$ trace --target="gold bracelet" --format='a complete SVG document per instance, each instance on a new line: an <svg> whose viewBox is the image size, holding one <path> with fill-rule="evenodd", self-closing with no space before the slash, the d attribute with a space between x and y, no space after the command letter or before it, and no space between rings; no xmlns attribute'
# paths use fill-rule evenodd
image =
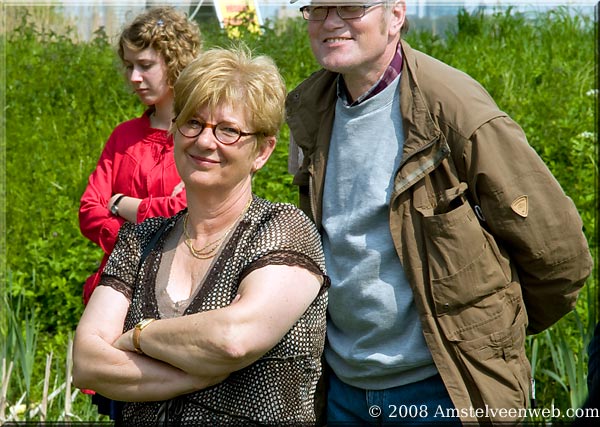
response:
<svg viewBox="0 0 600 427"><path fill-rule="evenodd" d="M153 318L148 318L141 321L135 325L132 337L133 345L135 351L139 354L144 354L141 348L140 338L142 330L155 320L157 320Z"/></svg>

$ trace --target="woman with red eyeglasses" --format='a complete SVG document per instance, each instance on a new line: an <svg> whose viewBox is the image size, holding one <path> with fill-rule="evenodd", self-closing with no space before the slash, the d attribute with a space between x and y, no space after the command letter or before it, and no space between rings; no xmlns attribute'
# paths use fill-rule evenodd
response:
<svg viewBox="0 0 600 427"><path fill-rule="evenodd" d="M92 388L111 398L126 401L122 412L124 425L180 425L310 425L315 423L314 393L321 374L321 354L324 347L328 278L325 274L321 240L313 223L295 205L270 202L252 194L252 176L266 164L275 147L277 135L283 122L286 87L273 60L264 56L253 57L246 48L232 50L216 49L205 52L182 72L176 83L173 126L175 163L187 190L188 208L169 218L151 218L140 224L126 223L77 328L74 347L74 383L79 387Z"/></svg>

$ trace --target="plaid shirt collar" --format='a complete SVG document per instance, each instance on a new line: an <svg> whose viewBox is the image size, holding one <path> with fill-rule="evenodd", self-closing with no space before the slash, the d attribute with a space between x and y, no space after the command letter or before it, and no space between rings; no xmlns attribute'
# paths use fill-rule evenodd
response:
<svg viewBox="0 0 600 427"><path fill-rule="evenodd" d="M401 43L399 42L397 46L396 52L391 62L381 77L371 88L352 103L347 102L350 98L347 88L341 75L338 78L338 87L337 92L339 97L345 102L347 106L354 106L359 104L374 96L382 91L397 77L401 74L402 65L403 59L401 49Z"/></svg>

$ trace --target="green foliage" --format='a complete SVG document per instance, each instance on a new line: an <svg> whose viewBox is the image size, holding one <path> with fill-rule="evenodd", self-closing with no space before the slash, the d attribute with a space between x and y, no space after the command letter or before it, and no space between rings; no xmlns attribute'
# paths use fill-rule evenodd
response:
<svg viewBox="0 0 600 427"><path fill-rule="evenodd" d="M3 307L7 314L7 322L2 325L2 331L5 338L2 349L2 361L11 361L16 369L19 388L24 390L27 399L26 404L28 404L31 393L31 381L33 374L35 349L38 336L38 332L35 327L36 326L34 310L30 307L23 307L21 298L15 300L6 294L3 299Z"/></svg>
<svg viewBox="0 0 600 427"><path fill-rule="evenodd" d="M594 178L597 168L595 118L597 91L595 77L595 26L592 17L560 6L556 9L529 15L515 12L511 8L496 10L490 17L480 9L471 14L463 10L458 16L458 32L447 34L445 39L435 38L426 42L427 34L417 34L415 47L420 48L437 58L471 75L487 89L500 107L505 111L524 129L530 143L550 168L567 193L573 198L581 213L588 236L595 236Z"/></svg>
<svg viewBox="0 0 600 427"><path fill-rule="evenodd" d="M28 400L39 400L46 353L58 353L54 367L64 367L67 344L82 311L81 295L83 282L98 266L102 252L80 234L77 215L80 197L110 132L118 123L141 114L143 108L125 85L107 36L100 30L91 42L74 44L68 36L38 31L24 19L22 26L6 35L6 214L8 298L13 298L7 308L12 326L2 325L3 354L15 363L9 396L13 405L28 388ZM595 249L595 174L597 170L594 117L597 94L594 70L596 24L588 17L561 8L531 16L504 9L491 14L460 12L456 29L441 36L422 30L411 30L406 37L412 46L462 70L479 80L500 106L523 127L534 149L540 154L579 209L594 253ZM529 340L536 375L539 407L549 407L552 402L564 408L580 403L586 358L585 344L597 316L597 283L591 281L575 312L545 333ZM256 52L273 56L291 90L318 68L307 39L305 22L300 18L266 23L260 35L241 29L239 38ZM275 201L296 202L297 194L287 170L288 127L283 127L276 150L265 168L256 175L253 188L258 195ZM228 46L231 42L226 33L215 27L203 27L204 46ZM89 399L82 399L79 415L85 419L95 419L89 413ZM54 384L64 383L64 376L58 376Z"/></svg>
<svg viewBox="0 0 600 427"><path fill-rule="evenodd" d="M96 408L92 406L90 398L77 390L73 393L66 393L67 389L71 390L67 365L69 354L67 345L60 348L59 357L53 357L53 351L47 354L39 351L37 345L40 334L39 322L35 317L35 308L24 305L24 295L13 295L9 292L3 295L0 307L7 314L0 326L0 333L3 338L0 342L0 356L2 360L1 375L3 388L0 393L0 422L8 421L57 420L101 421L107 418L98 415ZM9 277L8 288L12 287L12 281Z"/></svg>
<svg viewBox="0 0 600 427"><path fill-rule="evenodd" d="M542 372L550 377L558 383L569 396L570 404L572 408L578 408L583 404L587 396L587 387L585 377L587 364L583 353L576 354L570 344L562 328L557 328L555 336L548 330L544 331L544 337L547 341L548 346L553 364L557 371L543 368ZM581 324L580 318L576 317L576 320Z"/></svg>
<svg viewBox="0 0 600 427"><path fill-rule="evenodd" d="M44 332L53 333L72 329L82 312L81 291L84 280L98 265L100 251L80 236L77 215L78 201L87 183L87 179L112 128L118 123L139 113L139 107L128 92L115 64L115 55L101 30L91 43L75 44L67 37L49 33L40 33L26 23L9 36L7 44L6 126L7 144L6 157L7 203L8 270L12 272L12 292L25 295L28 305L35 307Z"/></svg>
<svg viewBox="0 0 600 427"><path fill-rule="evenodd" d="M551 403L560 408L580 408L587 396L587 372L588 358L587 349L593 336L597 315L597 287L588 286L584 291L577 310L570 313L555 326L536 336L527 337L531 355L530 360L532 368L532 373L537 382L536 395L538 402L546 402L546 407Z"/></svg>

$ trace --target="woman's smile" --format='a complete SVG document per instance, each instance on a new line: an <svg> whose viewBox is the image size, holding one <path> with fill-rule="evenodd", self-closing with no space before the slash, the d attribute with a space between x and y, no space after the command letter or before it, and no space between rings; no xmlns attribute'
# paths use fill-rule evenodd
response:
<svg viewBox="0 0 600 427"><path fill-rule="evenodd" d="M219 161L211 159L206 157L200 156L190 155L190 156L194 161L195 163L202 164L216 164L220 163Z"/></svg>

